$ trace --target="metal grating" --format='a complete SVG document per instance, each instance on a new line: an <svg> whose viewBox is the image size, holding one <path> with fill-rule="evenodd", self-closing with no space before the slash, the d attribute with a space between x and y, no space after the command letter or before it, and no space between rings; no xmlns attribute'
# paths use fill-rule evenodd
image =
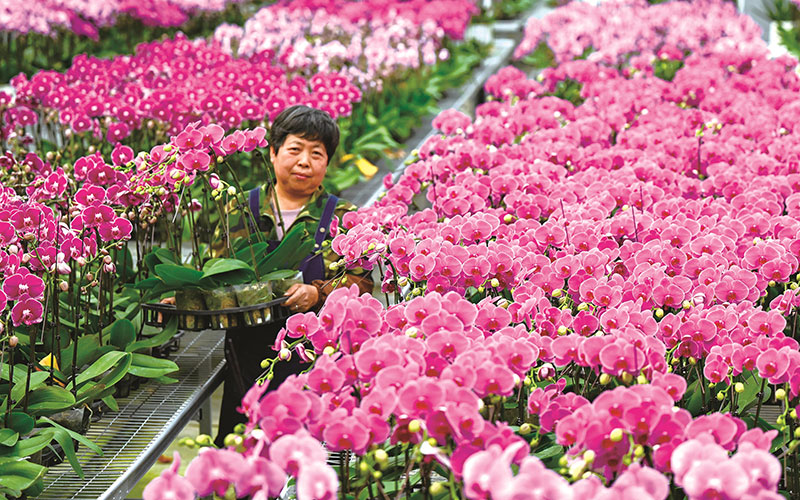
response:
<svg viewBox="0 0 800 500"><path fill-rule="evenodd" d="M98 456L81 446L78 456L86 478L81 480L66 462L51 468L45 476L45 487L38 499L123 499L196 412L222 380L224 361L223 343L224 333L220 331L186 332L181 339L181 349L170 358L180 366L177 375L171 375L180 381L166 386L150 381L131 393L129 397L118 399L120 411L108 413L90 427L86 436L103 449L103 456Z"/></svg>

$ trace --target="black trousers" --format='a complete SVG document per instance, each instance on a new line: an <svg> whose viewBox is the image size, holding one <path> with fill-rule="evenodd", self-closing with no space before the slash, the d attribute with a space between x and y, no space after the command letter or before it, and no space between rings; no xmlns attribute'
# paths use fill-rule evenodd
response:
<svg viewBox="0 0 800 500"><path fill-rule="evenodd" d="M285 327L285 319L262 325L247 327L231 328L226 331L225 348L226 369L223 390L223 396L220 410L218 432L214 443L221 448L225 437L232 432L237 423L247 423L247 417L236 410L245 394L264 371L260 365L264 358L276 358L279 353L271 349L281 328ZM273 371L274 377L269 383L267 392L274 390L290 375L300 373L304 367L295 352L290 361L277 362Z"/></svg>

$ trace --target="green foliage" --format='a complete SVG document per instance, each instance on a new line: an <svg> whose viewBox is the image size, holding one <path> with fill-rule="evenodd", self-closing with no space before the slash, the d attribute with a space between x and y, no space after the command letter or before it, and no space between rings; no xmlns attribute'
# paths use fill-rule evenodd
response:
<svg viewBox="0 0 800 500"><path fill-rule="evenodd" d="M7 81L18 73L22 72L29 76L40 70L65 71L75 55L84 53L103 58L108 58L118 54L133 53L138 44L166 37L174 37L179 31L184 33L191 39L208 36L223 22L242 25L246 19L248 7L244 4L231 3L223 12L202 12L193 14L183 26L167 28L144 25L140 20L124 14L117 16L115 24L100 29L97 41L78 35L66 29L57 29L54 37L31 32L27 34L10 33L0 43L0 59L4 61L0 68L0 80Z"/></svg>
<svg viewBox="0 0 800 500"><path fill-rule="evenodd" d="M473 18L472 22L489 22L497 20L507 20L515 18L524 12L533 8L540 0L505 0L491 3L490 7L483 9L479 15Z"/></svg>
<svg viewBox="0 0 800 500"><path fill-rule="evenodd" d="M791 54L796 57L800 58L800 30L795 24L790 28L785 28L784 26L778 25L777 30L782 44L787 50Z"/></svg>
<svg viewBox="0 0 800 500"><path fill-rule="evenodd" d="M535 50L522 58L521 62L526 65L534 68L541 69L555 66L556 63L554 54L545 41L540 41Z"/></svg>
<svg viewBox="0 0 800 500"><path fill-rule="evenodd" d="M663 59L658 58L655 62L653 67L655 76L664 80L669 81L673 80L678 70L679 70L684 66L684 62L681 60Z"/></svg>
<svg viewBox="0 0 800 500"><path fill-rule="evenodd" d="M131 353L131 365L128 372L133 375L148 378L157 378L177 371L178 367L173 361L166 359L156 358L139 353Z"/></svg>
<svg viewBox="0 0 800 500"><path fill-rule="evenodd" d="M313 225L303 224L295 224L288 231L275 249L269 253L266 243L256 243L250 246L246 238L239 238L232 242L232 247L235 255L254 268L258 276L261 277L280 269L297 269L305 256L311 252L315 244L313 237Z"/></svg>
<svg viewBox="0 0 800 500"><path fill-rule="evenodd" d="M110 327L110 333L109 342L111 344L119 349L123 350L136 339L136 332L133 323L127 319L117 319Z"/></svg>
<svg viewBox="0 0 800 500"><path fill-rule="evenodd" d="M20 457L0 457L0 494L15 497L21 496L23 491L31 487L35 482L43 477L46 471L45 467L27 461Z"/></svg>
<svg viewBox="0 0 800 500"><path fill-rule="evenodd" d="M565 79L557 83L555 91L547 95L551 95L566 100L577 106L581 105L584 100L581 95L582 85L581 83L566 77Z"/></svg>

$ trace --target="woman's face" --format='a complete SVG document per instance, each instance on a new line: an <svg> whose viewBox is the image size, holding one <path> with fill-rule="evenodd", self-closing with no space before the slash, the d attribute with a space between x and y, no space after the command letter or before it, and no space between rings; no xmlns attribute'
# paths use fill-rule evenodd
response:
<svg viewBox="0 0 800 500"><path fill-rule="evenodd" d="M289 134L276 153L270 146L270 155L277 179L278 188L286 194L294 198L301 198L310 196L321 185L327 169L328 157L324 145L319 141L314 141L302 138L293 134Z"/></svg>

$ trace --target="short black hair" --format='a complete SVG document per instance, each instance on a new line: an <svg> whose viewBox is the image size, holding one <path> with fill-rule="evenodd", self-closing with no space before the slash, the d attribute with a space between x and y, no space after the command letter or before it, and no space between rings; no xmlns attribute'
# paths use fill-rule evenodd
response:
<svg viewBox="0 0 800 500"><path fill-rule="evenodd" d="M325 111L303 105L294 105L282 111L275 119L271 127L270 138L270 145L276 153L284 143L289 134L293 134L303 139L321 142L325 147L329 163L338 147L340 135L338 126L331 116Z"/></svg>

